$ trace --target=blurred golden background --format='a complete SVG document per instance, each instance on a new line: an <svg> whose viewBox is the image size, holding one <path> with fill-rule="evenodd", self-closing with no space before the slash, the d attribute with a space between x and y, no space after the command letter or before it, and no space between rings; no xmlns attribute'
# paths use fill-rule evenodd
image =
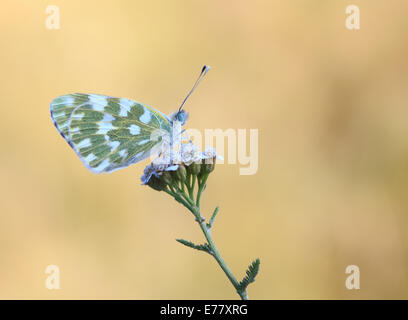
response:
<svg viewBox="0 0 408 320"><path fill-rule="evenodd" d="M408 82L407 1L203 1L77 1L4 0L0 6L0 64L2 76L0 91L0 180L0 298L47 299L73 298L156 299L234 299L239 297L211 256L183 247L173 239L183 238L200 243L204 238L190 213L167 195L142 186L139 179L148 160L108 175L95 175L88 171L52 125L48 104L57 96L74 92L96 93L129 98L149 104L167 114L175 110L191 87L202 65L207 63L213 68L184 108L191 113L186 128L259 129L259 171L253 176L239 176L239 165L219 165L211 176L203 201L203 212L208 216L217 204L220 208L213 233L216 244L235 275L241 279L251 260L261 257L260 275L247 291L252 299L336 299L408 298L408 197ZM352 31L345 27L345 9L348 4L358 4L361 15L361 29ZM60 267L60 290L47 290L45 269L49 264ZM360 290L347 290L345 269L349 264L360 267ZM60 8L60 30L46 29L46 7L52 3Z"/></svg>

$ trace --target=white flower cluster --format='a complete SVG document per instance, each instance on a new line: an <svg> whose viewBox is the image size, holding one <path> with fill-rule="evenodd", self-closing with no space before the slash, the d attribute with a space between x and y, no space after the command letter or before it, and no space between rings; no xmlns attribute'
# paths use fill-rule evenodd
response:
<svg viewBox="0 0 408 320"><path fill-rule="evenodd" d="M210 147L207 147L204 152L200 152L196 146L193 143L189 142L187 143L181 144L180 151L172 150L166 152L166 150L150 164L144 169L144 172L141 178L143 184L147 184L150 179L153 175L158 178L166 171L176 171L181 163L187 167L193 163L201 164L202 163L213 163L214 159L217 157L215 149Z"/></svg>

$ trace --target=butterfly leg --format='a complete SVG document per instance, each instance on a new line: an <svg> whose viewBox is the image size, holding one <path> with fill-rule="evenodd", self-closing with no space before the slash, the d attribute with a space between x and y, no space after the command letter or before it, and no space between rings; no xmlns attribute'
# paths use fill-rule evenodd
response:
<svg viewBox="0 0 408 320"><path fill-rule="evenodd" d="M181 134L182 138L181 136L182 141L185 140L186 140L191 143L192 143L192 141L189 137L188 132L187 133L186 129L183 129L181 132ZM183 135L185 136L183 139Z"/></svg>

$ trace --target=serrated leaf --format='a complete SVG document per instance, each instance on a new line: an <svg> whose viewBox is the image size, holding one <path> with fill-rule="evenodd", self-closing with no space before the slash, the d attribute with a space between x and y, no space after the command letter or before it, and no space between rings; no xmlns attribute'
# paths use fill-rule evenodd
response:
<svg viewBox="0 0 408 320"><path fill-rule="evenodd" d="M201 244L197 245L190 241L189 241L182 239L177 239L175 240L182 244L186 246L197 250L204 251L210 254L211 254L211 250L208 244Z"/></svg>
<svg viewBox="0 0 408 320"><path fill-rule="evenodd" d="M260 259L259 258L252 262L252 263L248 268L246 271L246 275L243 279L239 284L240 290L245 291L249 284L254 282L257 275L259 271L260 261Z"/></svg>

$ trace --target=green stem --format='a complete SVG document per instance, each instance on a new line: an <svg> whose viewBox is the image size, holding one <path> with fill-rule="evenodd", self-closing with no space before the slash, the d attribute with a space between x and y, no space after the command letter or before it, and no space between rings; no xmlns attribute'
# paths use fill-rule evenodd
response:
<svg viewBox="0 0 408 320"><path fill-rule="evenodd" d="M202 193L204 190L206 183L207 177L208 179L208 174L204 174L201 178L198 179L198 185L197 196L196 205L199 209L200 207L200 202Z"/></svg>
<svg viewBox="0 0 408 320"><path fill-rule="evenodd" d="M197 221L201 229L204 234L209 246L211 250L211 253L234 287L242 300L248 300L248 296L246 290L241 291L243 290L239 287L239 283L226 263L219 252L212 238L211 232L204 221L204 220L201 216L199 211L195 209L196 213Z"/></svg>
<svg viewBox="0 0 408 320"><path fill-rule="evenodd" d="M194 174L192 177L191 187L189 191L190 192L189 194L191 199L194 201L194 188L196 180L196 176Z"/></svg>
<svg viewBox="0 0 408 320"><path fill-rule="evenodd" d="M248 296L245 288L240 287L239 283L220 254L212 238L211 231L212 224L218 211L218 206L215 210L208 226L204 221L206 220L201 216L200 209L200 204L201 196L205 188L207 179L209 174L205 173L197 179L198 188L197 192L196 201L194 201L194 194L193 192L196 179L193 178L190 185L190 178L189 176L186 185L188 190L188 194L180 187L173 185L170 192L168 189L163 190L170 194L174 197L193 213L207 241L211 254L224 272L238 293L242 300L248 300Z"/></svg>
<svg viewBox="0 0 408 320"><path fill-rule="evenodd" d="M192 187L190 182L191 174L189 173L187 173L186 180L184 183L186 186L189 194L190 196L191 192Z"/></svg>
<svg viewBox="0 0 408 320"><path fill-rule="evenodd" d="M175 199L181 203L195 215L195 213L194 209L189 202L188 202L179 194L169 190L166 188L162 190L175 198Z"/></svg>

